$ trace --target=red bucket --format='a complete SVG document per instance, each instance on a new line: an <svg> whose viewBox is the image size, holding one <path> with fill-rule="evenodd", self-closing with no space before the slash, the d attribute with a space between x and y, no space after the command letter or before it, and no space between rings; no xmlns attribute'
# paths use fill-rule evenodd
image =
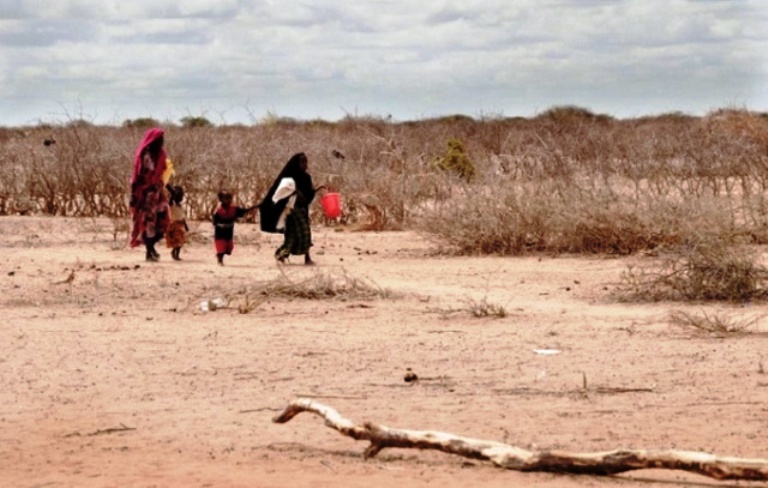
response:
<svg viewBox="0 0 768 488"><path fill-rule="evenodd" d="M342 212L341 203L341 199L340 194L331 192L324 194L320 200L325 216L330 219L334 219L339 217Z"/></svg>

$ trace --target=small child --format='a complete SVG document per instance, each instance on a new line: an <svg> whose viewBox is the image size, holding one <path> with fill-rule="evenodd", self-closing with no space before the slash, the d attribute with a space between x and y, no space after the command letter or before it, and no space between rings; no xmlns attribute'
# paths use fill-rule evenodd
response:
<svg viewBox="0 0 768 488"><path fill-rule="evenodd" d="M234 247L234 227L236 220L246 215L258 207L258 205L246 208L232 205L232 196L230 192L223 190L218 193L218 197L220 204L213 214L213 224L215 228L215 246L218 264L223 265L223 261L224 255L230 255Z"/></svg>
<svg viewBox="0 0 768 488"><path fill-rule="evenodd" d="M171 186L169 183L166 188L170 195L169 202L170 223L166 237L166 241L167 247L172 249L171 255L174 260L181 260L180 255L181 248L184 244L186 240L186 232L190 231L186 221L184 208L182 205L184 197L184 189L180 186Z"/></svg>

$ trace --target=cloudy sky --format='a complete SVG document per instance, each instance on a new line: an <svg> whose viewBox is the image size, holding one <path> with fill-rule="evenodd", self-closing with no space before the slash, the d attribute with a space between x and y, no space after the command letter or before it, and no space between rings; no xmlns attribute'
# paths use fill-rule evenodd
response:
<svg viewBox="0 0 768 488"><path fill-rule="evenodd" d="M718 108L736 107L768 112L768 2L762 0L151 0L0 0L0 126L85 119L98 123L119 123L128 118L147 117L175 121L185 116L204 116L216 123L251 123L272 115L292 118L338 120L346 115L391 117L395 120L412 120L459 113L472 116L531 116L556 105L575 105L622 118L678 111L699 115Z"/></svg>

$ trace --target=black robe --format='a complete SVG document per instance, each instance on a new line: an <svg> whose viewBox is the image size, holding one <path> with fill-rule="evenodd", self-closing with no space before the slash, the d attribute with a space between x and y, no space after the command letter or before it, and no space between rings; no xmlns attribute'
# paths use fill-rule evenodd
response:
<svg viewBox="0 0 768 488"><path fill-rule="evenodd" d="M282 199L276 203L272 202L272 198L278 187L280 182L284 178L293 178L295 182L298 196L293 210L305 212L308 217L308 209L315 196L315 191L311 176L301 168L300 164L302 157L305 157L304 153L297 153L287 162L275 180L267 193L259 205L260 221L260 227L263 232L280 233L283 231L275 229L280 216L285 208L288 198Z"/></svg>

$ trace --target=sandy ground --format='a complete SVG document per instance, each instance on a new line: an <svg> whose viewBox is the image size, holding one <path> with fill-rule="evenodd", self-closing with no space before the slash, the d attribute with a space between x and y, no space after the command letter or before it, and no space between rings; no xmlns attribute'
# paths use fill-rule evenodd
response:
<svg viewBox="0 0 768 488"><path fill-rule="evenodd" d="M719 338L670 325L669 311L712 312L739 318L761 317L766 306L675 304L634 305L617 303L610 295L627 265L648 263L649 257L624 258L544 256L517 258L438 256L426 240L413 233L353 233L320 226L315 229L315 268L294 263L280 268L271 257L279 237L262 235L253 224L237 226L237 247L223 268L216 265L207 224L202 224L177 263L164 248L161 263L144 263L142 251L123 247L124 232L115 240L111 221L7 217L0 218L0 305L5 353L0 358L0 485L12 487L241 486L258 487L421 486L461 487L692 486L751 486L746 483L720 483L694 474L647 469L609 478L514 472L439 452L387 449L370 461L361 458L365 445L328 429L319 418L305 413L284 426L270 421L291 399L307 396L334 407L350 419L403 428L428 429L505 442L528 449L561 449L584 452L618 448L689 449L743 457L768 457L768 322L760 321L751 335ZM370 300L352 296L325 300L273 297L246 315L231 307L203 313L200 300L228 295L234 298L280 278L300 282L319 274L351 277L375 284L385 296ZM506 309L507 317L474 318L468 311L483 301ZM402 381L408 367L423 379L412 384ZM536 349L560 349L557 355L536 355Z"/></svg>

